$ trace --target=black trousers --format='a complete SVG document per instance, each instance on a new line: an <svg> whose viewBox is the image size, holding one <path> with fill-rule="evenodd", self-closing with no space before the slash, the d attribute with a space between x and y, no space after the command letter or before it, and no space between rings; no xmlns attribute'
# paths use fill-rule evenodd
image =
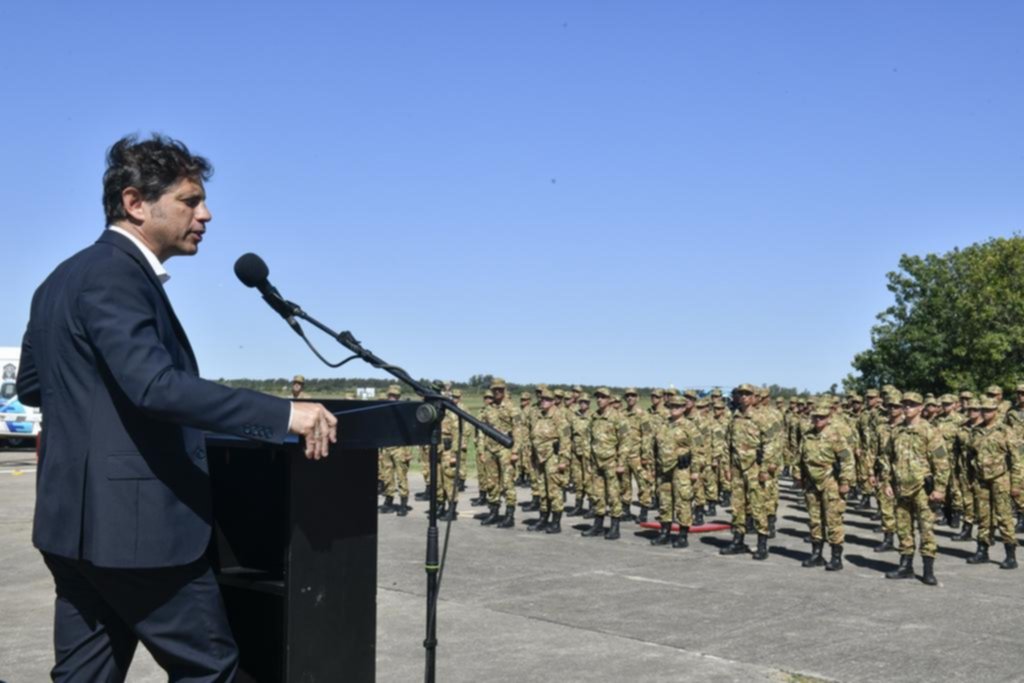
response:
<svg viewBox="0 0 1024 683"><path fill-rule="evenodd" d="M120 569L100 568L86 562L43 553L45 563L54 577L56 589L54 633L55 663L51 676L54 681L83 682L119 682L124 680L139 640L174 682L225 682L234 680L238 670L238 651L229 627L218 586L207 561L203 558L187 566L153 569Z"/></svg>

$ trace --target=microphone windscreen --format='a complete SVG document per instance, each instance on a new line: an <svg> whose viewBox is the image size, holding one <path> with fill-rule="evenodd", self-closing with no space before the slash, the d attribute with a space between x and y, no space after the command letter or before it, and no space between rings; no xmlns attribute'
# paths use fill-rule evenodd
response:
<svg viewBox="0 0 1024 683"><path fill-rule="evenodd" d="M238 258L234 266L234 271L239 280L248 287L255 287L267 281L269 275L269 271L268 267L261 257L253 253L247 253Z"/></svg>

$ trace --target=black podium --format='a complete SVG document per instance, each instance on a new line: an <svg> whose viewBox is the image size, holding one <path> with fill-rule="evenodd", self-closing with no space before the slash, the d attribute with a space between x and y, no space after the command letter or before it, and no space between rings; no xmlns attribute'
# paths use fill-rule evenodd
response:
<svg viewBox="0 0 1024 683"><path fill-rule="evenodd" d="M353 401L322 401L339 419L339 440L326 460L307 461L297 438L281 446L210 434L207 443L215 522L211 554L233 632L240 649L243 681L300 683L331 683L375 680L377 525L377 448L429 443L431 426L418 423L415 413L421 402Z"/></svg>

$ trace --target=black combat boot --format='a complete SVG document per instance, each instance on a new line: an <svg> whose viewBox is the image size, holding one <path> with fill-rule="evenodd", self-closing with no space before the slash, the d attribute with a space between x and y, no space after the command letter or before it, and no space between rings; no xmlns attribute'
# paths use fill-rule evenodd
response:
<svg viewBox="0 0 1024 683"><path fill-rule="evenodd" d="M1000 569L1015 569L1019 567L1015 557L1016 551L1016 544L1004 543L1004 547L1006 556L1004 560L999 566Z"/></svg>
<svg viewBox="0 0 1024 683"><path fill-rule="evenodd" d="M464 492L466 489L466 483L465 479L460 478L458 481L457 490L460 492Z"/></svg>
<svg viewBox="0 0 1024 683"><path fill-rule="evenodd" d="M541 514L539 519L536 523L529 527L528 531L544 531L547 527L548 523L549 513L545 512Z"/></svg>
<svg viewBox="0 0 1024 683"><path fill-rule="evenodd" d="M450 505L446 513L441 519L444 521L457 521L458 517L456 507L457 509L457 502L453 501Z"/></svg>
<svg viewBox="0 0 1024 683"><path fill-rule="evenodd" d="M750 552L750 548L744 542L744 533L733 531L733 538L729 545L719 550L719 555L728 555L745 554Z"/></svg>
<svg viewBox="0 0 1024 683"><path fill-rule="evenodd" d="M960 533L956 534L951 537L951 540L956 541L967 541L971 540L973 523L964 521Z"/></svg>
<svg viewBox="0 0 1024 683"><path fill-rule="evenodd" d="M883 540L880 544L873 548L873 552L885 552L895 550L893 542L893 532L884 532Z"/></svg>
<svg viewBox="0 0 1024 683"><path fill-rule="evenodd" d="M637 520L638 522L643 523L648 521L648 507L641 505L639 517L638 515Z"/></svg>
<svg viewBox="0 0 1024 683"><path fill-rule="evenodd" d="M631 511L631 507L632 503L623 501L622 504L623 511L620 519L626 521L633 521L635 518Z"/></svg>
<svg viewBox="0 0 1024 683"><path fill-rule="evenodd" d="M703 506L696 506L693 512L693 526L702 526L704 523L704 513Z"/></svg>
<svg viewBox="0 0 1024 683"><path fill-rule="evenodd" d="M583 513L583 497L579 494L577 494L575 504L574 506L565 511L565 515L571 517L578 516Z"/></svg>
<svg viewBox="0 0 1024 683"><path fill-rule="evenodd" d="M532 496L531 501L521 506L524 512L535 512L540 510L540 500L539 496Z"/></svg>
<svg viewBox="0 0 1024 683"><path fill-rule="evenodd" d="M545 533L550 534L554 534L561 533L560 521L563 513L561 512L553 512L551 521L547 525L545 529Z"/></svg>
<svg viewBox="0 0 1024 683"><path fill-rule="evenodd" d="M723 507L727 508L731 506L731 502L732 498L731 491L727 491L723 494L721 503Z"/></svg>
<svg viewBox="0 0 1024 683"><path fill-rule="evenodd" d="M657 536L650 541L651 545L664 545L668 543L671 530L672 523L662 521L661 524L660 530Z"/></svg>
<svg viewBox="0 0 1024 683"><path fill-rule="evenodd" d="M825 566L826 571L838 571L843 569L842 556L843 552L843 548L842 544L831 544L831 559Z"/></svg>
<svg viewBox="0 0 1024 683"><path fill-rule="evenodd" d="M588 501L587 510L580 516L584 519L596 519L596 514L594 510L594 505L592 501Z"/></svg>
<svg viewBox="0 0 1024 683"><path fill-rule="evenodd" d="M861 501L860 501L856 507L857 510L871 510L871 497L867 494L865 494Z"/></svg>
<svg viewBox="0 0 1024 683"><path fill-rule="evenodd" d="M756 531L754 521L752 515L746 515L746 533L753 533Z"/></svg>
<svg viewBox="0 0 1024 683"><path fill-rule="evenodd" d="M901 555L899 567L897 569L887 572L885 575L887 579L897 579L914 578L913 562L913 554L908 555Z"/></svg>
<svg viewBox="0 0 1024 683"><path fill-rule="evenodd" d="M768 515L768 525L769 529L768 538L776 538L776 515Z"/></svg>
<svg viewBox="0 0 1024 683"><path fill-rule="evenodd" d="M384 493L386 485L385 485L384 481L380 480L378 480L377 485L377 494L380 495Z"/></svg>
<svg viewBox="0 0 1024 683"><path fill-rule="evenodd" d="M616 540L620 538L620 518L613 518L611 520L611 524L604 536L605 540Z"/></svg>
<svg viewBox="0 0 1024 683"><path fill-rule="evenodd" d="M716 516L717 512L716 502L710 502L707 507L707 514L710 518Z"/></svg>
<svg viewBox="0 0 1024 683"><path fill-rule="evenodd" d="M383 504L378 507L379 512L384 513L390 513L395 512L398 508L394 504L394 500L393 496L386 496Z"/></svg>
<svg viewBox="0 0 1024 683"><path fill-rule="evenodd" d="M594 515L594 524L590 527L582 532L580 536L589 537L603 536L604 532L604 517L599 515Z"/></svg>
<svg viewBox="0 0 1024 683"><path fill-rule="evenodd" d="M974 555L970 556L966 561L969 564L977 564L986 563L989 561L988 546L979 541L977 545L977 549Z"/></svg>
<svg viewBox="0 0 1024 683"><path fill-rule="evenodd" d="M812 541L812 552L810 556L801 563L801 566L809 568L826 565L823 556L822 558L823 541Z"/></svg>
<svg viewBox="0 0 1024 683"><path fill-rule="evenodd" d="M412 509L408 504L408 496L404 496L400 498L400 504L397 509L397 516L403 517L408 515L408 512Z"/></svg>
<svg viewBox="0 0 1024 683"><path fill-rule="evenodd" d="M951 514L949 522L949 527L952 529L959 529L961 525L962 517L961 512L954 510Z"/></svg>
<svg viewBox="0 0 1024 683"><path fill-rule="evenodd" d="M474 498L470 499L471 506L481 506L486 504L487 500L486 493L481 489L478 496Z"/></svg>
<svg viewBox="0 0 1024 683"><path fill-rule="evenodd" d="M424 491L415 493L413 498L417 501L424 501L428 500L428 491L424 490Z"/></svg>
<svg viewBox="0 0 1024 683"><path fill-rule="evenodd" d="M764 560L768 558L768 551L767 546L768 536L764 534L758 534L757 549L752 558L756 560Z"/></svg>
<svg viewBox="0 0 1024 683"><path fill-rule="evenodd" d="M1024 532L1024 511L1018 511L1018 520L1015 529L1015 531L1019 533Z"/></svg>
<svg viewBox="0 0 1024 683"><path fill-rule="evenodd" d="M506 505L506 513L504 517L496 526L498 528L514 528L515 522L514 514L515 514L515 505Z"/></svg>
<svg viewBox="0 0 1024 683"><path fill-rule="evenodd" d="M922 581L924 584L932 586L937 585L937 580L934 574L934 557L923 557L923 572Z"/></svg>
<svg viewBox="0 0 1024 683"><path fill-rule="evenodd" d="M437 507L437 511L438 519L442 519L447 510L447 504L443 501L439 501ZM424 514L429 515L430 513L430 509L428 505L427 508L424 512Z"/></svg>
<svg viewBox="0 0 1024 683"><path fill-rule="evenodd" d="M498 523L501 518L499 511L500 509L500 503L494 503L489 505L489 512L485 518L481 521L481 525L493 525Z"/></svg>
<svg viewBox="0 0 1024 683"><path fill-rule="evenodd" d="M689 544L688 541L688 535L689 527L685 526L680 526L679 532L676 538L672 542L672 548L687 548Z"/></svg>
<svg viewBox="0 0 1024 683"><path fill-rule="evenodd" d="M948 521L944 509L940 508L934 511L934 526L948 526Z"/></svg>

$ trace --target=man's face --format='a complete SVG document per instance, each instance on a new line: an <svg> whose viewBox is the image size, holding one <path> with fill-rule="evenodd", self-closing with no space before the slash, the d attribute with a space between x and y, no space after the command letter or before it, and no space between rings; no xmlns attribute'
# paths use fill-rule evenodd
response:
<svg viewBox="0 0 1024 683"><path fill-rule="evenodd" d="M630 393L625 395L625 399L628 407L632 409L636 406L638 399L638 395Z"/></svg>
<svg viewBox="0 0 1024 683"><path fill-rule="evenodd" d="M968 409L967 414L969 419L972 424L976 425L980 423L981 419L981 411L977 409Z"/></svg>
<svg viewBox="0 0 1024 683"><path fill-rule="evenodd" d="M540 405L540 409L546 414L550 412L551 408L555 405L555 401L553 399L545 398L541 398Z"/></svg>
<svg viewBox="0 0 1024 683"><path fill-rule="evenodd" d="M1024 406L1024 392L1017 392L1016 396L1017 400L1017 405L1020 406Z"/></svg>
<svg viewBox="0 0 1024 683"><path fill-rule="evenodd" d="M888 407L890 421L895 421L902 420L904 415L903 412L903 406L896 404L890 404Z"/></svg>
<svg viewBox="0 0 1024 683"><path fill-rule="evenodd" d="M868 401L868 408L873 409L877 407L881 403L881 399L877 397L871 397Z"/></svg>
<svg viewBox="0 0 1024 683"><path fill-rule="evenodd" d="M387 396L387 400L390 401L398 401L401 397L397 394L388 394Z"/></svg>
<svg viewBox="0 0 1024 683"><path fill-rule="evenodd" d="M493 397L493 402L500 404L503 400L505 396L505 389L500 387L492 389Z"/></svg>
<svg viewBox="0 0 1024 683"><path fill-rule="evenodd" d="M577 401L577 405L581 414L585 414L589 409L590 405L590 401Z"/></svg>
<svg viewBox="0 0 1024 683"><path fill-rule="evenodd" d="M822 431L828 424L831 416L819 415L813 415L812 420L813 426L815 431L818 432Z"/></svg>
<svg viewBox="0 0 1024 683"><path fill-rule="evenodd" d="M662 399L660 395L651 395L650 400L652 406L656 408L660 405Z"/></svg>
<svg viewBox="0 0 1024 683"><path fill-rule="evenodd" d="M598 408L602 412L606 410L611 403L611 398L607 396L603 395L597 395L596 397Z"/></svg>
<svg viewBox="0 0 1024 683"><path fill-rule="evenodd" d="M990 409L984 408L980 411L981 415L982 423L986 426L990 426L995 423L998 413L996 409Z"/></svg>
<svg viewBox="0 0 1024 683"><path fill-rule="evenodd" d="M521 409L525 409L529 407L532 401L528 398L524 398L522 399L521 400Z"/></svg>
<svg viewBox="0 0 1024 683"><path fill-rule="evenodd" d="M921 415L923 407L921 404L910 402L903 404L905 421L910 422L916 419Z"/></svg>
<svg viewBox="0 0 1024 683"><path fill-rule="evenodd" d="M754 405L755 399L754 395L748 392L737 392L735 395L736 402L739 407L744 410Z"/></svg>
<svg viewBox="0 0 1024 683"><path fill-rule="evenodd" d="M154 202L141 202L142 223L138 228L145 241L161 262L173 256L195 254L206 230L206 224L213 218L205 203L205 192L201 183L185 178L174 185ZM132 212L133 218L138 218L140 214Z"/></svg>
<svg viewBox="0 0 1024 683"><path fill-rule="evenodd" d="M942 407L942 415L947 416L953 413L956 405L955 403L943 403L941 409Z"/></svg>
<svg viewBox="0 0 1024 683"><path fill-rule="evenodd" d="M305 384L298 382L294 382L292 385L292 392L296 395L300 394L303 390Z"/></svg>

